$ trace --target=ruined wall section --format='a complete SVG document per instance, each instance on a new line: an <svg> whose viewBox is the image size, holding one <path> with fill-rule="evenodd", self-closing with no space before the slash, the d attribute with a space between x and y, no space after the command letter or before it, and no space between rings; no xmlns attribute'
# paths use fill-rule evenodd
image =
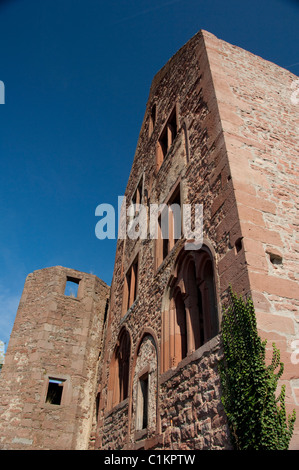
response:
<svg viewBox="0 0 299 470"><path fill-rule="evenodd" d="M0 445L2 449L87 449L95 404L96 372L104 317L109 291L108 286L96 276L61 267L53 267L31 273L27 277L7 351L6 361L0 377ZM77 297L65 295L66 280L73 280L78 289ZM49 390L59 390L54 403L49 394Z"/></svg>
<svg viewBox="0 0 299 470"><path fill-rule="evenodd" d="M186 365L175 370L170 370L162 375L161 380L161 430L164 435L163 448L173 450L190 450L195 449L226 450L231 448L227 423L221 402L220 385L218 370L218 362L223 357L219 341L219 337L215 337L208 345L193 353L191 357L185 360Z"/></svg>
<svg viewBox="0 0 299 470"><path fill-rule="evenodd" d="M299 337L298 321L299 291L298 206L299 208L298 185L299 168L298 159L299 142L298 137L299 105L292 101L292 83L299 79L290 72L251 53L220 40L211 34L205 32L204 37L221 120L235 194L250 282L250 290L257 312L258 324L263 338L268 339L269 350L273 341L280 350L285 369L281 383L285 383L288 413L294 408L299 415L299 384L298 365L291 362L292 342ZM292 448L299 448L299 424L298 420L292 443Z"/></svg>

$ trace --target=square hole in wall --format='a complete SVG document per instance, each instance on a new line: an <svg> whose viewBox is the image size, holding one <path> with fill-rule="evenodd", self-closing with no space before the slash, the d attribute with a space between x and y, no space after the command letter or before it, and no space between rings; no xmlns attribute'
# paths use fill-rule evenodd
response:
<svg viewBox="0 0 299 470"><path fill-rule="evenodd" d="M80 279L78 279L67 276L67 278L64 295L75 298L77 298L78 294L78 290Z"/></svg>
<svg viewBox="0 0 299 470"><path fill-rule="evenodd" d="M47 403L55 405L61 405L63 389L65 381L65 380L54 378L49 378L48 387L46 397L46 403Z"/></svg>
<svg viewBox="0 0 299 470"><path fill-rule="evenodd" d="M242 239L244 237L242 237L238 238L235 242L235 252L238 253L242 250L243 246Z"/></svg>
<svg viewBox="0 0 299 470"><path fill-rule="evenodd" d="M276 253L272 253L271 252L267 253L269 254L270 261L273 265L278 266L283 264L283 261L282 256Z"/></svg>

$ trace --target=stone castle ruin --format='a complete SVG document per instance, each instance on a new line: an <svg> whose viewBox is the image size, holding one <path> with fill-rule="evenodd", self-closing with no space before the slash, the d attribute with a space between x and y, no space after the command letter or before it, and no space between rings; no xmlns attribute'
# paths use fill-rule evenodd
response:
<svg viewBox="0 0 299 470"><path fill-rule="evenodd" d="M285 369L280 382L286 385L286 404L288 412L299 409L299 369L292 359L294 341L299 338L298 231L298 106L291 101L292 84L297 78L287 70L217 38L206 31L200 31L170 59L154 78L150 90L136 151L125 194L127 204L141 204L149 210L151 204L164 204L169 225L168 238L163 236L159 217L156 238L118 238L113 279L110 287L93 275L58 266L35 271L27 277L0 378L0 449L170 449L230 449L230 441L226 418L222 407L218 363L222 355L220 336L222 304L226 301L229 284L236 293L253 298L260 335L271 345L274 341L280 350ZM203 245L185 250L186 238L176 236L174 205L203 206ZM290 448L299 449L299 430L297 422ZM65 289L70 282L75 287L71 296Z"/></svg>

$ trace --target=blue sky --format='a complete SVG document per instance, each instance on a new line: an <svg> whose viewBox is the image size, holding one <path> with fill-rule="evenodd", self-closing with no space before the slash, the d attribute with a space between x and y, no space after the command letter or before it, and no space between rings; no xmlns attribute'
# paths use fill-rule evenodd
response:
<svg viewBox="0 0 299 470"><path fill-rule="evenodd" d="M112 240L98 240L95 235L95 208L102 203L117 205L117 197L124 193L137 142L152 78L168 59L200 29L204 29L229 42L244 48L299 75L299 40L298 36L299 2L294 0L203 0L5 0L0 2L0 79L5 85L5 105L0 105L0 337L7 344L27 273L57 264L95 274L110 285L113 271L116 241Z"/></svg>

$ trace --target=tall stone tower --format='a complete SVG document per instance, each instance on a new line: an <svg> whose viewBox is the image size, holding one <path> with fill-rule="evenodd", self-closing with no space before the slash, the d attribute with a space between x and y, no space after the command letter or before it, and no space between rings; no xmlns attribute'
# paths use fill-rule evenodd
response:
<svg viewBox="0 0 299 470"><path fill-rule="evenodd" d="M281 382L285 384L287 411L299 410L299 367L292 362L292 344L299 337L298 314L299 301L298 212L298 106L291 102L292 84L297 78L287 70L217 38L202 30L174 55L153 79L132 167L125 194L127 205L139 203L146 207L148 227L152 204L163 205L169 225L168 236L164 237L162 227L162 209L158 218L156 237L128 237L118 241L100 384L101 388L97 447L104 449L229 449L229 437L220 397L221 393L217 364L221 356L220 335L222 307L230 284L239 295L251 296L255 306L259 331L271 351L273 341L280 350L285 369ZM190 206L194 224L195 204L203 204L203 245L186 251L186 235L174 235L177 216L174 206L180 206L182 215L186 205ZM298 419L291 447L299 448Z"/></svg>
<svg viewBox="0 0 299 470"><path fill-rule="evenodd" d="M0 375L0 449L88 449L95 406L95 394L97 366L101 345L104 320L109 292L107 285L96 276L61 267L53 267L34 272L27 277L6 355L5 364Z"/></svg>

